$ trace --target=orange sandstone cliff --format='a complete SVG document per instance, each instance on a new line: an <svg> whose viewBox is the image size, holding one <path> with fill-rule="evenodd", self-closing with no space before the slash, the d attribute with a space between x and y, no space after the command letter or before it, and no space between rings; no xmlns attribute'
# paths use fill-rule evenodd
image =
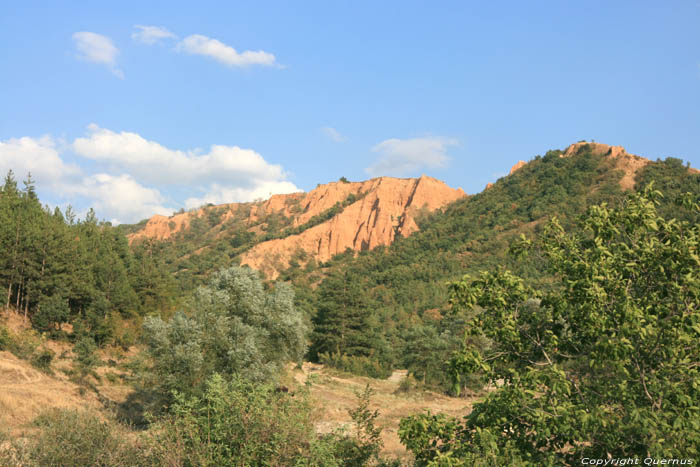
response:
<svg viewBox="0 0 700 467"><path fill-rule="evenodd" d="M337 182L321 186L307 194L301 202L302 207L309 208L295 223L297 226L315 215L346 199L349 194L355 194L360 198L328 221L286 238L267 241L257 244L243 255L241 262L261 271L270 278L275 278L281 270L287 267L294 256L304 256L323 262L349 248L356 251L372 249L378 246L391 244L397 236L407 236L419 229L414 218L422 210L433 211L467 195L460 189L453 189L432 177L423 176L417 179L402 179L383 177L356 183L345 183Z"/></svg>
<svg viewBox="0 0 700 467"><path fill-rule="evenodd" d="M301 264L313 259L322 263L349 248L356 251L372 249L378 246L391 244L397 236L407 236L419 229L414 218L423 211L431 212L465 196L463 189L453 189L440 181L424 175L416 179L405 179L382 177L362 182L334 182L319 186L307 193L295 193L283 195L274 195L264 202L250 203L236 203L206 207L193 211L174 215L170 217L155 215L138 231L129 235L130 242L151 238L159 240L173 239L179 232L187 230L194 219L205 216L212 210L223 211L219 227L225 229L226 221L233 218L240 219L244 217L248 230L261 234L268 216L275 214L291 219L291 228L300 226L337 205L345 203L345 207L333 217L298 234L258 243L242 255L241 263L261 271L269 278L275 279L283 269L288 267L293 257ZM355 202L346 203L350 195L355 198Z"/></svg>

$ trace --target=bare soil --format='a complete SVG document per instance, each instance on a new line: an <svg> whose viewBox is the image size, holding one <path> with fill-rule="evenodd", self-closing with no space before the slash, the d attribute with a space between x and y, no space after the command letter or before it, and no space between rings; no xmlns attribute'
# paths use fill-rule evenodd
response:
<svg viewBox="0 0 700 467"><path fill-rule="evenodd" d="M466 416L471 410L472 405L477 398L473 397L459 398L452 397L426 390L412 389L407 392L400 392L399 387L406 374L406 370L395 371L390 378L383 380L346 375L326 368L322 365L305 362L301 369L293 369L292 374L297 384L302 385L308 381L310 385L310 392L318 407L318 419L315 430L320 433L327 433L339 429L345 429L351 434L355 428L348 411L356 407L358 403L357 395L369 384L374 393L371 399L370 410L379 410L378 425L383 429L382 434L384 445L383 454L393 457L405 458L409 455L399 440L398 428L401 418L429 410L434 413L443 413L458 417Z"/></svg>

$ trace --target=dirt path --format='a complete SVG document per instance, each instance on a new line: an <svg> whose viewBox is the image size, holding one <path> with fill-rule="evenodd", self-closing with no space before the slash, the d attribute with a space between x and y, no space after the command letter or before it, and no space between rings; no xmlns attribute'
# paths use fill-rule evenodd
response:
<svg viewBox="0 0 700 467"><path fill-rule="evenodd" d="M378 423L383 429L382 436L384 443L384 454L394 457L405 457L407 454L398 437L398 425L401 418L428 410L434 413L439 412L459 417L466 415L470 410L474 399L464 398L455 398L432 392L414 390L407 393L398 391L400 383L407 375L406 369L395 371L390 378L383 380L342 375L325 369L323 365L304 363L302 369L293 370L294 380L299 384L310 383L310 391L320 410L320 419L316 426L318 433L327 433L342 427L351 432L355 428L347 411L357 406L357 395L368 383L374 392L370 408L380 412Z"/></svg>

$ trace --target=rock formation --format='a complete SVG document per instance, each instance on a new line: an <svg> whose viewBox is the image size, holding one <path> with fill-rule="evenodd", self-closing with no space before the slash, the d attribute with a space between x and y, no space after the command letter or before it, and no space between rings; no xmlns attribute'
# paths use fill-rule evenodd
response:
<svg viewBox="0 0 700 467"><path fill-rule="evenodd" d="M309 209L294 222L298 226L313 216L346 199L349 194L354 194L360 198L330 220L306 230L299 234L258 244L244 254L241 262L261 271L271 278L275 278L279 272L287 267L294 256L310 258L323 262L349 248L356 251L372 249L378 246L391 244L398 235L407 236L419 229L414 217L423 210L430 212L467 195L460 189L453 189L433 178L423 176L418 179L401 179L385 177L357 183L346 183L338 182L321 186L305 195L301 202L301 207Z"/></svg>
<svg viewBox="0 0 700 467"><path fill-rule="evenodd" d="M527 162L520 160L510 169L509 175L511 175L519 169L526 165L527 163Z"/></svg>
<svg viewBox="0 0 700 467"><path fill-rule="evenodd" d="M615 165L617 169L621 170L625 173L620 181L621 188L629 190L634 188L636 173L650 162L648 159L627 153L623 146L613 146L605 144L593 142L579 142L571 145L564 152L561 157L569 157L578 153L583 147L587 146L593 154L600 155L606 155L611 158L615 159Z"/></svg>
<svg viewBox="0 0 700 467"><path fill-rule="evenodd" d="M195 218L202 217L212 210L222 211L219 226L223 227L230 218L243 219L249 231L260 233L264 230L266 219L274 213L291 219L291 228L301 226L310 220L339 204L344 205L343 209L333 217L298 234L259 243L243 254L241 262L261 271L269 278L274 278L289 265L294 257L301 264L313 259L322 263L349 248L356 251L372 249L378 246L391 244L397 236L407 236L419 229L414 218L422 212L431 212L467 195L460 189L454 189L431 177L422 176L417 179L405 179L382 177L362 182L334 182L319 186L310 192L275 195L263 202L253 203L235 203L201 208L197 210L168 217L157 215L152 217L141 230L129 235L130 243L147 237L165 241L187 229Z"/></svg>

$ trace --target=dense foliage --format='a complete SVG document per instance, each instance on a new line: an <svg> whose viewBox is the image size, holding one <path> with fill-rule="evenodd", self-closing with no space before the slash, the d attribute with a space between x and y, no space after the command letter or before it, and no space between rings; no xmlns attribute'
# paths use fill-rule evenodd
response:
<svg viewBox="0 0 700 467"><path fill-rule="evenodd" d="M616 161L604 154L594 154L588 146L584 146L572 157L560 157L562 151L550 151L543 157L538 156L510 176L501 179L490 188L476 195L456 202L419 222L421 230L406 238L401 238L389 247L353 255L340 255L318 269L290 271L285 275L295 283L298 297L307 298L308 304L299 304L310 310L318 310L317 322L324 321L322 326L315 329L311 349L337 338L339 328L327 325L323 317L345 313L355 303L363 303L366 311L361 320L372 323L382 332L366 342L362 355L373 355L374 364L387 369L400 367L407 368L417 379L449 391L452 385L443 364L461 344L460 316L446 316L447 292L443 285L464 275L505 265L538 289L546 290L557 285L542 258L536 255L527 261L519 261L507 256L508 244L522 234L540 233L550 216L556 216L565 229L577 229L576 220L592 204L621 202L624 195L619 183L623 172L615 168ZM652 180L669 195L659 201L659 212L681 218L685 216L673 202L679 193L688 191L700 196L700 174L691 172L677 158L649 163L638 175L637 189ZM335 287L336 277L345 275L357 279L361 285L346 303L341 292L329 301L324 291ZM479 380L464 376L463 387L478 386ZM361 354L358 349L349 355ZM344 327L354 326L345 321ZM314 290L317 281L323 282Z"/></svg>
<svg viewBox="0 0 700 467"><path fill-rule="evenodd" d="M144 313L147 306L157 303L166 310L168 306L169 280L157 266L154 258L130 250L125 237L108 223L98 222L94 211L90 210L83 221L78 221L69 207L64 214L58 209L42 208L30 176L24 183L24 189L19 189L11 171L6 177L0 192L0 273L0 287L4 292L3 305L14 308L28 318L37 330L60 335L61 324L71 323L76 334L88 335L100 344L112 341L128 346L134 339L119 333L117 324L120 320L135 318ZM160 283L159 290L148 289L149 284Z"/></svg>
<svg viewBox="0 0 700 467"><path fill-rule="evenodd" d="M367 465L399 465L385 462L378 456L381 446L380 429L375 426L376 413L367 409L370 394L369 389L359 396L358 407L349 412L356 425L355 433L336 432L321 436L315 434L313 408L307 391L299 391L293 395L277 391L272 385L258 384L235 377L227 380L216 374L209 379L201 396L187 398L178 396L169 415L154 427L156 444L153 455L164 465L209 466L234 465L246 466L250 465L340 467L359 467Z"/></svg>
<svg viewBox="0 0 700 467"><path fill-rule="evenodd" d="M519 277L503 268L472 278L468 276L451 285L451 301L455 310L476 308L478 312L468 327L470 333L488 338L492 344L482 349L468 345L452 358L452 366L460 372L483 372L498 387L461 422L441 415L424 414L402 420L400 437L422 465L558 465L579 463L582 458L637 457L692 459L700 455L700 258L700 207L697 195L688 194L679 200L688 208L683 213L690 221L664 218L657 213L661 193L650 188L643 193L634 195L618 209L603 204L589 208L578 229L567 234L556 219L550 222L535 245L524 237L512 246L515 251L539 255L560 285L552 290L535 290Z"/></svg>
<svg viewBox="0 0 700 467"><path fill-rule="evenodd" d="M57 409L47 410L34 421L35 433L26 439L10 439L0 430L0 465L23 467L66 466L122 466L126 467L151 466L254 466L361 467L366 465L399 467L399 462L385 460L378 455L382 445L380 428L376 426L377 411L368 410L370 388L358 395L358 407L349 411L354 424L354 432L336 431L320 436L314 430L315 410L307 390L303 389L293 394L277 391L273 385L256 383L236 377L227 378L214 374L207 381L201 394L194 396L177 395L170 413L154 422L148 431L135 432L109 419L105 420L92 412Z"/></svg>
<svg viewBox="0 0 700 467"><path fill-rule="evenodd" d="M165 401L169 401L174 391L188 395L200 393L207 378L215 373L226 376L232 375L260 382L275 380L288 362L300 361L306 350L306 328L300 313L295 310L293 289L287 284L277 284L271 292L265 291L256 271L235 266L214 274L206 287L199 288L188 306L188 313L179 311L167 322L158 317L146 317L143 326L143 338L151 364L144 373L143 382Z"/></svg>

